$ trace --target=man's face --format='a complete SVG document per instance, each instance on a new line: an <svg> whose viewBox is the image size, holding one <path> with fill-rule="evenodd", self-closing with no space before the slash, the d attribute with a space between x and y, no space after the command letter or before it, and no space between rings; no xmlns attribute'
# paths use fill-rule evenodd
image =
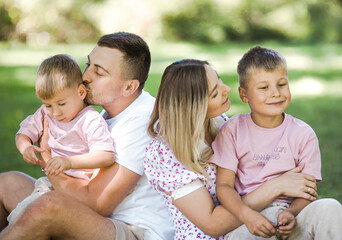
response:
<svg viewBox="0 0 342 240"><path fill-rule="evenodd" d="M86 68L84 70L82 78L85 85L87 89L87 95L85 100L88 104L99 105L103 107L110 106L121 97L125 85L124 84L125 82L121 75L122 70L121 70L123 55L119 50L105 47L96 46L88 56L88 60Z"/></svg>

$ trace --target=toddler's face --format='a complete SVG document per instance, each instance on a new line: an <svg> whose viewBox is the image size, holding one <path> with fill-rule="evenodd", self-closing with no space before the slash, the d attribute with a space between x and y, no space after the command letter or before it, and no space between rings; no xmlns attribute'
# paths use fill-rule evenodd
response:
<svg viewBox="0 0 342 240"><path fill-rule="evenodd" d="M274 119L275 121L282 120L282 114L289 105L291 99L291 95L289 87L288 76L286 69L282 67L280 67L272 71L269 72L262 69L250 73L250 77L247 84L247 88L248 89L244 90L245 95L244 97L240 95L243 101L249 104L252 112L253 120L258 119L263 122L267 118L270 120Z"/></svg>
<svg viewBox="0 0 342 240"><path fill-rule="evenodd" d="M69 122L74 119L81 110L86 106L83 100L84 100L86 93L84 85L75 86L70 88L66 88L63 90L55 94L52 98L48 99L42 99L42 103L45 105L48 115L52 118L65 123Z"/></svg>

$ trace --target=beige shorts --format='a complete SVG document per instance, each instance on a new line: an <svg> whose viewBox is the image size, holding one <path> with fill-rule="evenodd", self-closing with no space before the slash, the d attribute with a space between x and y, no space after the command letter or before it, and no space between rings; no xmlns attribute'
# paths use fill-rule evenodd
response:
<svg viewBox="0 0 342 240"><path fill-rule="evenodd" d="M136 226L125 223L115 219L112 217L108 218L114 223L116 230L116 235L115 240L119 240L123 239L128 240L143 240L143 237L144 229Z"/></svg>

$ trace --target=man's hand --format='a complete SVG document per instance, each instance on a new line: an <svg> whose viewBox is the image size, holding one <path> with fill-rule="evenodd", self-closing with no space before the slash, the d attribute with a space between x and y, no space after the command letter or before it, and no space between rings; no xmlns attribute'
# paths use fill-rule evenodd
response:
<svg viewBox="0 0 342 240"><path fill-rule="evenodd" d="M41 164L42 161L36 156L36 153L40 153L45 151L45 150L34 145L31 145L26 148L23 153L23 157L24 161L28 163L33 165L37 165Z"/></svg>
<svg viewBox="0 0 342 240"><path fill-rule="evenodd" d="M49 176L50 175L55 175L55 176L61 173L62 171L71 169L72 165L71 166L71 161L67 158L58 157L54 157L49 160L48 161L45 168L45 174Z"/></svg>
<svg viewBox="0 0 342 240"><path fill-rule="evenodd" d="M48 132L49 130L49 126L48 121L45 117L43 120L43 133L38 142L40 147L45 150L45 151L40 154L41 156L42 162L41 160L41 165L44 167L49 159L51 158L51 150L48 144L49 136Z"/></svg>
<svg viewBox="0 0 342 240"><path fill-rule="evenodd" d="M292 232L296 225L296 219L294 215L290 212L286 210L283 210L278 216L278 226L279 226L277 230L279 234L284 235L288 235Z"/></svg>

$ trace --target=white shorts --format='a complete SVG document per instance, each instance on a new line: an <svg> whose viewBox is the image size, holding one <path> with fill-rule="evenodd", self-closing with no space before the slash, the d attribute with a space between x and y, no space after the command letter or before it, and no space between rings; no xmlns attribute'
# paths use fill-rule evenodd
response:
<svg viewBox="0 0 342 240"><path fill-rule="evenodd" d="M114 217L109 217L110 220L114 223L116 230L116 235L115 240L119 240L123 239L128 240L143 240L144 229L139 227L122 222L113 218Z"/></svg>

